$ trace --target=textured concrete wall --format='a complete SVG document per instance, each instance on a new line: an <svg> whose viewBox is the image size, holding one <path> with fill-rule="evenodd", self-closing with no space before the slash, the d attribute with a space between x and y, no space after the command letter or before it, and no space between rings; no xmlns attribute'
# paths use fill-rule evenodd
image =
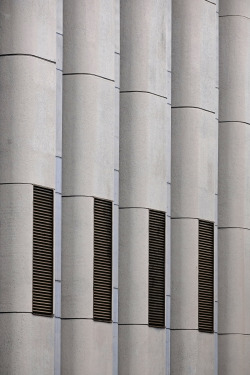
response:
<svg viewBox="0 0 250 375"><path fill-rule="evenodd" d="M62 210L62 103L63 81L63 0L56 0L56 6L57 10L56 17L56 161L56 172L55 195L55 342L54 353L55 357L54 366L54 375L61 375L61 232Z"/></svg>
<svg viewBox="0 0 250 375"><path fill-rule="evenodd" d="M219 375L226 374L231 375L238 373L245 375L249 373L250 363L249 351L250 343L250 327L249 323L250 307L250 289L249 268L250 257L249 253L250 205L249 195L250 181L249 165L250 161L250 134L249 130L250 118L249 102L250 98L250 54L249 50L250 34L250 5L249 1L220 0L220 78L219 85L220 89L219 102L219 224L219 318L218 326L219 330Z"/></svg>
<svg viewBox="0 0 250 375"><path fill-rule="evenodd" d="M32 247L33 205L33 183L51 188L55 187L56 76L55 60L56 56L56 4L54 0L44 1L0 1L0 23L1 27L0 46L0 204L0 329L0 374L54 374L54 318L32 315Z"/></svg>
<svg viewBox="0 0 250 375"><path fill-rule="evenodd" d="M171 213L172 217L171 256L172 271L171 278L171 375L205 374L210 375L217 373L217 361L216 334L202 333L198 331L198 218L215 222L215 243L217 236L217 139L218 135L217 124L217 102L218 98L217 79L217 22L216 3L208 1L192 0L185 1L177 0L173 2L172 23L172 111L172 150ZM215 307L217 299L215 277ZM216 329L217 318L215 313L215 333ZM215 250L215 268L217 266Z"/></svg>
<svg viewBox="0 0 250 375"><path fill-rule="evenodd" d="M119 227L120 233L119 248L119 375L129 374L134 375L141 373L150 374L154 373L165 375L167 370L166 359L166 329L148 328L148 226L149 208L167 212L167 184L170 173L168 169L170 126L170 106L168 102L170 91L170 62L168 58L171 41L170 25L171 13L170 2L149 0L145 1L121 1L121 80L120 103L120 204Z"/></svg>
<svg viewBox="0 0 250 375"><path fill-rule="evenodd" d="M93 322L93 213L94 197L114 200L114 144L115 114L115 47L114 31L115 23L114 10L114 0L96 0L92 1L66 0L64 3L63 32L64 37L63 58L63 132L62 140L63 154L62 185L62 304L61 317L62 331L61 335L62 343L62 355L61 372L66 375L70 374L79 375L83 373L97 375L101 374L110 375L113 370L113 328L113 324Z"/></svg>

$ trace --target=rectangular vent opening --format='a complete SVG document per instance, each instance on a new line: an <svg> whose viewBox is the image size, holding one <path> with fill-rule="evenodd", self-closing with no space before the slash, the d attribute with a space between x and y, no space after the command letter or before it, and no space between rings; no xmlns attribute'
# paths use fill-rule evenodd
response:
<svg viewBox="0 0 250 375"><path fill-rule="evenodd" d="M149 326L160 328L165 328L165 213L163 212L153 210L149 210L149 303L148 322Z"/></svg>
<svg viewBox="0 0 250 375"><path fill-rule="evenodd" d="M32 310L33 314L36 314L49 316L53 315L53 244L54 240L53 231L54 223L53 225L54 209L54 193L52 189L37 186L33 186L33 191L33 287Z"/></svg>
<svg viewBox="0 0 250 375"><path fill-rule="evenodd" d="M199 331L212 333L214 330L214 223L207 221L199 220L199 243L198 286L198 323Z"/></svg>
<svg viewBox="0 0 250 375"><path fill-rule="evenodd" d="M108 322L112 322L112 202L105 200L95 198L94 201L94 287L93 294L94 292L93 305L93 316L94 320Z"/></svg>

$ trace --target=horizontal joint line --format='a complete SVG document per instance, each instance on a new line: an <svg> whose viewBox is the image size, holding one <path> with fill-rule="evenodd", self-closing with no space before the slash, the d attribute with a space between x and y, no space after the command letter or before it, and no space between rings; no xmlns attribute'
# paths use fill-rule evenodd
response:
<svg viewBox="0 0 250 375"><path fill-rule="evenodd" d="M228 17L239 17L243 18L250 19L249 17L241 15L222 15L220 16L219 17L219 18Z"/></svg>
<svg viewBox="0 0 250 375"><path fill-rule="evenodd" d="M123 93L143 93L152 95L166 99L168 98L165 96L164 96L150 92L146 91L132 90L130 91L120 91L121 95Z"/></svg>
<svg viewBox="0 0 250 375"><path fill-rule="evenodd" d="M43 60L44 61L51 63L56 64L56 61L54 61L38 56L32 54L18 53L13 53L9 54L1 54L0 57L4 57L17 56L21 56L32 57Z"/></svg>
<svg viewBox="0 0 250 375"><path fill-rule="evenodd" d="M228 227L218 227L218 229L237 229L250 230L250 228L240 227L226 226Z"/></svg>
<svg viewBox="0 0 250 375"><path fill-rule="evenodd" d="M0 314L32 314L31 310L30 312L24 311L9 311L7 312L0 312Z"/></svg>
<svg viewBox="0 0 250 375"><path fill-rule="evenodd" d="M92 76L103 79L107 80L111 82L115 82L116 81L109 78L94 74L90 73L63 73L63 76L67 76L80 75Z"/></svg>
<svg viewBox="0 0 250 375"><path fill-rule="evenodd" d="M92 320L93 322L93 318L66 318L58 317L62 320Z"/></svg>
<svg viewBox="0 0 250 375"><path fill-rule="evenodd" d="M241 333L218 333L218 335L237 335L250 336L250 332L249 334Z"/></svg>
<svg viewBox="0 0 250 375"><path fill-rule="evenodd" d="M214 114L215 114L215 112L210 110L199 107L193 106L172 106L172 109L196 109L200 110Z"/></svg>
<svg viewBox="0 0 250 375"><path fill-rule="evenodd" d="M242 121L236 121L238 120L233 121L231 120L229 121L219 121L219 123L240 123L248 125L250 125L250 123Z"/></svg>
<svg viewBox="0 0 250 375"><path fill-rule="evenodd" d="M173 217L173 216L170 218L174 219L178 219L176 220L181 219L187 219L196 220L200 220L200 218L194 217Z"/></svg>
<svg viewBox="0 0 250 375"><path fill-rule="evenodd" d="M213 2L208 0L205 0L205 1L210 3L214 5L215 5L217 4Z"/></svg>

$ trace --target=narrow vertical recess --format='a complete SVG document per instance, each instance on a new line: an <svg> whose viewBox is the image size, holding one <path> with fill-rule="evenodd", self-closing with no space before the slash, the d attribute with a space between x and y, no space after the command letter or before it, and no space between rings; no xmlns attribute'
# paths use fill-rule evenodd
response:
<svg viewBox="0 0 250 375"><path fill-rule="evenodd" d="M214 329L214 223L202 220L199 220L199 256L198 279L198 323L199 331L208 332L212 333Z"/></svg>
<svg viewBox="0 0 250 375"><path fill-rule="evenodd" d="M93 308L94 320L108 322L112 322L112 202L105 200L95 198L94 201L94 289Z"/></svg>
<svg viewBox="0 0 250 375"><path fill-rule="evenodd" d="M161 328L165 328L165 213L159 211L149 210L149 303L148 322L149 326Z"/></svg>
<svg viewBox="0 0 250 375"><path fill-rule="evenodd" d="M54 238L53 234L54 200L54 193L52 189L37 186L33 186L33 191L33 304L32 308L33 314L46 315L50 316L53 315L53 248Z"/></svg>

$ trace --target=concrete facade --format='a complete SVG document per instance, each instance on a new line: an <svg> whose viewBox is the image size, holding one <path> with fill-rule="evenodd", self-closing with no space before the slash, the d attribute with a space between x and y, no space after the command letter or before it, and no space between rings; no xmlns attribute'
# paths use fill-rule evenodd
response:
<svg viewBox="0 0 250 375"><path fill-rule="evenodd" d="M0 375L153 375L248 375L250 366L250 198L250 106L250 0L64 0L1 0L0 5ZM32 314L33 234L33 185L54 189L54 277L53 316L47 317ZM103 322L94 320L94 198L112 201L112 322ZM165 212L165 325L161 328L149 327L149 210ZM199 331L199 219L214 223L214 288L213 292L214 328L212 333Z"/></svg>

